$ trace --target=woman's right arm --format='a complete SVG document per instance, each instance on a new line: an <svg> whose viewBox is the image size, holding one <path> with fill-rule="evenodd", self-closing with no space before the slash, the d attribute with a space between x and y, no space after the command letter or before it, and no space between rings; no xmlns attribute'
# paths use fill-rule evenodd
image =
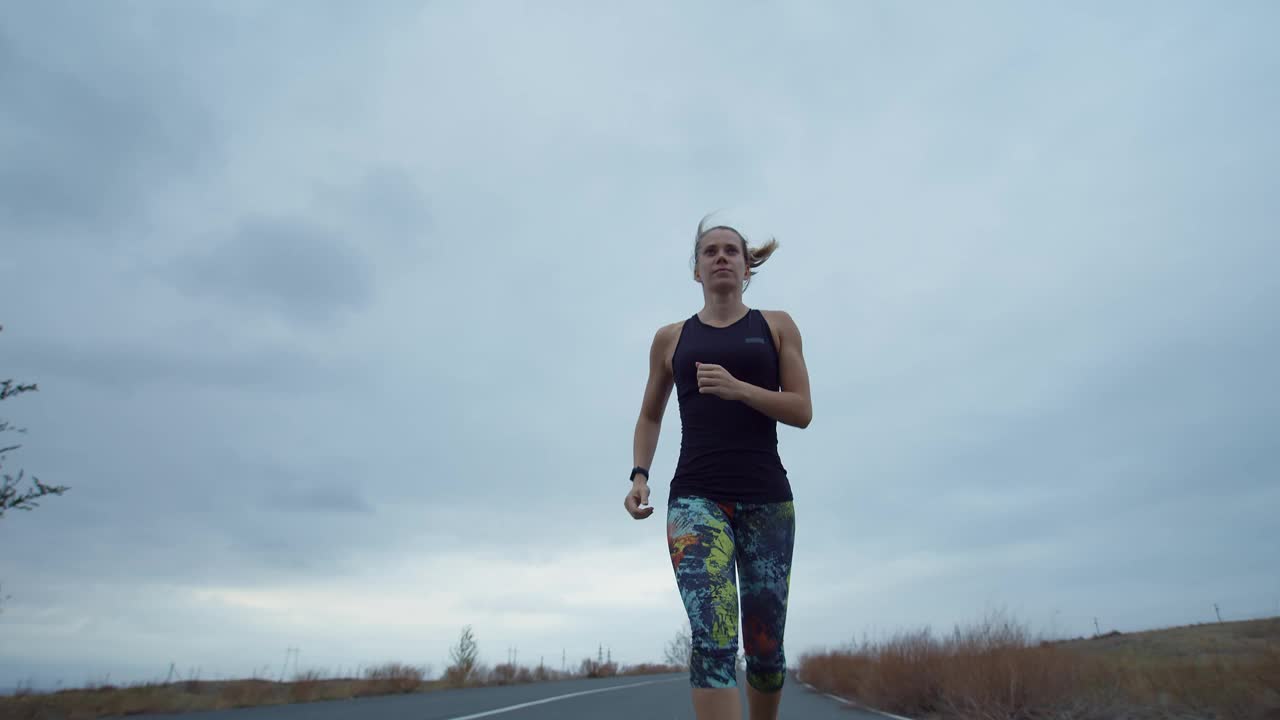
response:
<svg viewBox="0 0 1280 720"><path fill-rule="evenodd" d="M666 359L680 326L676 324L662 327L656 333L650 349L649 374L634 435L633 448L633 461L635 466L650 468L656 451L662 419L674 384L674 380ZM632 492L627 495L626 508L638 520L654 512L652 507L642 509L638 506L648 503L648 485L644 476L637 473L633 478Z"/></svg>

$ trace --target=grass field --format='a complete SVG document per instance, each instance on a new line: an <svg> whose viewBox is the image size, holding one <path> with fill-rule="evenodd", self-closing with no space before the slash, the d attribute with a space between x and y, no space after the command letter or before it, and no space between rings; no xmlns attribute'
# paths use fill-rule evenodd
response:
<svg viewBox="0 0 1280 720"><path fill-rule="evenodd" d="M800 676L816 687L885 711L916 718L971 720L1146 718L1215 718L1249 720L1280 720L1280 618L1189 626L1059 641L1036 639L1020 624L997 616L940 637L927 629L898 633L886 641L853 645L833 651L805 654L800 661Z"/></svg>
<svg viewBox="0 0 1280 720"><path fill-rule="evenodd" d="M921 720L1097 720L1120 718L1195 718L1233 720L1280 720L1280 618L1208 624L1054 641L1033 637L1024 626L998 615L942 636L927 629L900 632L885 640L800 656L799 671L805 682L872 707ZM450 687L523 683L582 677L679 672L684 668L666 665L617 666L585 660L578 672L570 673L507 664L479 669L465 681L427 680L420 668L392 662L366 671L359 678L331 677L316 671L303 672L287 682L259 679L149 683L120 687L106 685L48 693L26 692L0 699L0 718L19 720L83 720L151 712L181 712L344 699L387 694L429 692Z"/></svg>
<svg viewBox="0 0 1280 720"><path fill-rule="evenodd" d="M124 687L108 686L64 690L53 693L26 693L0 698L0 718L7 720L90 720L98 718L145 713L171 713L347 699L380 695L428 692L460 686L470 687L539 682L577 677L598 677L679 672L682 668L663 665L640 665L624 667L584 660L579 672L571 673L505 664L478 670L466 681L426 680L422 669L392 662L366 671L361 678L328 677L317 671L301 673L288 682L258 679L223 681L205 681L191 680L172 683L143 683Z"/></svg>

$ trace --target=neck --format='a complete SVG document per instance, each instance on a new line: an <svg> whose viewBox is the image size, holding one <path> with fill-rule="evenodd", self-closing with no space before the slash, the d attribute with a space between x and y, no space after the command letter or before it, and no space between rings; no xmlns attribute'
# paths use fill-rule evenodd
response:
<svg viewBox="0 0 1280 720"><path fill-rule="evenodd" d="M704 321L714 324L726 324L739 318L749 310L742 300L741 290L724 294L704 292L704 307L699 314Z"/></svg>

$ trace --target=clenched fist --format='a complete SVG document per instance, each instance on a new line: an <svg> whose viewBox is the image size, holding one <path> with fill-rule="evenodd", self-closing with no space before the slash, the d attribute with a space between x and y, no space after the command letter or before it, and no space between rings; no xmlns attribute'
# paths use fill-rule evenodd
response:
<svg viewBox="0 0 1280 720"><path fill-rule="evenodd" d="M707 363L696 363L699 394L711 394L726 400L741 400L744 396L744 383L733 377L723 366Z"/></svg>
<svg viewBox="0 0 1280 720"><path fill-rule="evenodd" d="M642 508L643 505L648 505L649 495L649 488L647 482L640 480L635 480L624 501L624 506L634 519L644 519L650 516L655 511L652 506Z"/></svg>

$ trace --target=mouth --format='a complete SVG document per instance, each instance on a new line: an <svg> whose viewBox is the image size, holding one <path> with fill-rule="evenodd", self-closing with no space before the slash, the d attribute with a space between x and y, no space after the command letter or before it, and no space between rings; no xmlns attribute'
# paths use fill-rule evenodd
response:
<svg viewBox="0 0 1280 720"><path fill-rule="evenodd" d="M726 268L721 268L714 271L713 270L713 274L724 273L729 273L733 272L730 269Z"/></svg>

